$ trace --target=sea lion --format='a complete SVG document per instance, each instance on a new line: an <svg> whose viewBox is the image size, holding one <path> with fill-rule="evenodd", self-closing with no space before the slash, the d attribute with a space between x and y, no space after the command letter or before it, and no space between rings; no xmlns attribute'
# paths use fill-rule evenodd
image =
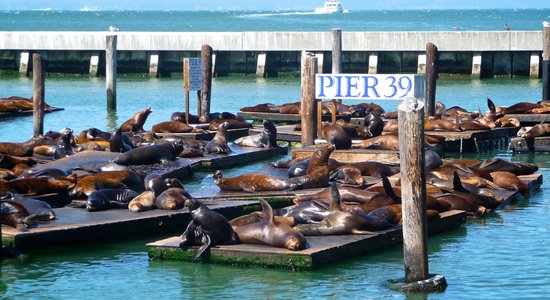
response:
<svg viewBox="0 0 550 300"><path fill-rule="evenodd" d="M295 223L292 225L303 224L310 224L317 223L323 220L330 212L330 206L327 202L321 201L314 201L307 201L295 206L279 209L274 210L274 214L281 217L290 218Z"/></svg>
<svg viewBox="0 0 550 300"><path fill-rule="evenodd" d="M453 122L446 120L438 119L432 120L434 119L425 119L424 128L425 131L462 131L461 127L460 129L460 124L457 124L457 122Z"/></svg>
<svg viewBox="0 0 550 300"><path fill-rule="evenodd" d="M185 201L185 205L189 210L192 220L188 225L181 237L179 245L180 248L185 249L189 246L198 244L201 245L196 254L195 259L203 255L205 251L217 245L226 245L239 243L239 238L225 217L218 213L209 209L206 205L195 199L191 198Z"/></svg>
<svg viewBox="0 0 550 300"><path fill-rule="evenodd" d="M387 205L376 209L372 211L368 214L368 216L375 217L380 219L385 220L392 224L396 224L401 223L402 215L402 208L401 204L393 204L391 205Z"/></svg>
<svg viewBox="0 0 550 300"><path fill-rule="evenodd" d="M76 183L76 174L72 174L61 180L55 180L50 178L40 177L33 177L17 178L12 180L7 183L9 190L16 193L28 195L39 195L66 192L75 187Z"/></svg>
<svg viewBox="0 0 550 300"><path fill-rule="evenodd" d="M121 170L119 171L104 171L97 173L90 174L79 177L75 188L70 192L71 196L76 197L88 196L96 190L128 187L132 189L140 191L144 190L144 181L142 176L134 171L126 170Z"/></svg>
<svg viewBox="0 0 550 300"><path fill-rule="evenodd" d="M356 187L340 186L339 189L341 200L342 202L353 203L366 203L379 194L378 192L367 191ZM312 194L304 194L296 196L292 201L297 205L304 202L316 200L321 201L328 203L330 202L330 187L328 187L316 193Z"/></svg>
<svg viewBox="0 0 550 300"><path fill-rule="evenodd" d="M164 121L166 122L161 122L156 124L152 126L152 132L155 133L189 133L194 132L195 128L185 123L174 121Z"/></svg>
<svg viewBox="0 0 550 300"><path fill-rule="evenodd" d="M199 145L191 147L192 146L184 145L182 152L178 155L178 157L185 158L196 157L200 157L204 156L206 152L205 145Z"/></svg>
<svg viewBox="0 0 550 300"><path fill-rule="evenodd" d="M277 141L277 129L273 122L267 119L263 121L263 129L261 133L254 135L247 136L236 139L233 144L246 147L269 148L278 148Z"/></svg>
<svg viewBox="0 0 550 300"><path fill-rule="evenodd" d="M371 138L367 139L359 143L352 144L351 149L373 149L399 151L399 137L395 135L382 135Z"/></svg>
<svg viewBox="0 0 550 300"><path fill-rule="evenodd" d="M249 214L238 217L229 221L230 224L234 229L238 227L247 225L264 221L262 212L256 211ZM296 224L293 218L290 217L274 216L275 221L278 222L284 223L290 226L295 226Z"/></svg>
<svg viewBox="0 0 550 300"><path fill-rule="evenodd" d="M174 112L171 116L171 121L181 122L189 124L196 124L200 123L199 118L197 115L189 114L189 122L186 122L186 116L185 112Z"/></svg>
<svg viewBox="0 0 550 300"><path fill-rule="evenodd" d="M537 124L533 126L529 129L523 132L518 132L518 136L527 139L533 139L537 137L548 136L550 135L550 124L544 123L540 123L542 124Z"/></svg>
<svg viewBox="0 0 550 300"><path fill-rule="evenodd" d="M362 162L358 162L345 165L340 168L350 166L354 167L359 170L361 175L366 176L371 176L377 178L381 178L384 176L391 176L400 172L400 165L393 165L372 161L366 161Z"/></svg>
<svg viewBox="0 0 550 300"><path fill-rule="evenodd" d="M23 205L13 201L5 199L6 200L0 200L0 223L17 229L22 232L26 232L30 228L36 225L36 215L30 215Z"/></svg>
<svg viewBox="0 0 550 300"><path fill-rule="evenodd" d="M383 132L393 133L397 133L399 129L399 125L398 121L392 120L388 120L385 124L383 128Z"/></svg>
<svg viewBox="0 0 550 300"><path fill-rule="evenodd" d="M4 142L0 142L0 154L7 154L13 156L32 156L33 152L33 147L30 147L21 143Z"/></svg>
<svg viewBox="0 0 550 300"><path fill-rule="evenodd" d="M144 192L134 198L130 201L128 205L128 209L132 212L137 213L143 211L149 210L154 208L155 200L155 196L154 192L150 191L144 191Z"/></svg>
<svg viewBox="0 0 550 300"><path fill-rule="evenodd" d="M133 199L138 196L138 193L132 190L128 189L104 189L95 191L89 195L86 204L86 210L91 212L96 211L100 211L109 209L114 208L128 208L129 202Z"/></svg>
<svg viewBox="0 0 550 300"><path fill-rule="evenodd" d="M213 139L207 143L206 148L205 148L208 153L227 154L231 153L232 151L227 143L227 131L229 123L225 122L218 126L217 132Z"/></svg>
<svg viewBox="0 0 550 300"><path fill-rule="evenodd" d="M175 210L183 208L186 201L187 200L192 198L188 192L183 189L179 188L168 188L158 196L155 200L155 205L158 209L169 210Z"/></svg>
<svg viewBox="0 0 550 300"><path fill-rule="evenodd" d="M358 168L348 165L349 166L344 166L332 172L331 173L329 178L332 181L348 185L351 185L359 187L363 187L366 183L362 176L361 172Z"/></svg>
<svg viewBox="0 0 550 300"><path fill-rule="evenodd" d="M329 185L330 175L329 157L335 149L335 145L329 145L322 148L317 149L314 153L311 158L305 175L292 178L290 179L293 181L300 184L301 187L306 189L308 188L325 187Z"/></svg>
<svg viewBox="0 0 550 300"><path fill-rule="evenodd" d="M385 125L383 120L380 116L370 113L365 116L363 126L359 126L357 129L357 134L359 137L368 138L377 136L381 135L384 129Z"/></svg>
<svg viewBox="0 0 550 300"><path fill-rule="evenodd" d="M259 199L262 210L263 217L265 221L251 224L235 228L235 231L240 241L244 244L266 244L275 247L285 248L294 251L306 249L306 239L301 233L284 223L275 222L273 211L270 205L265 200Z"/></svg>
<svg viewBox="0 0 550 300"><path fill-rule="evenodd" d="M60 139L55 148L55 150L53 154L53 159L57 160L58 159L74 154L74 152L72 148L73 144L73 131L69 129L69 130L64 131Z"/></svg>
<svg viewBox="0 0 550 300"><path fill-rule="evenodd" d="M538 170L538 166L529 163L521 162L514 162L506 161L502 159L498 158L490 158L492 159L487 159L477 164L471 166L470 168L475 172L478 170L486 172L507 171L515 174L516 175L527 175L532 174Z"/></svg>
<svg viewBox="0 0 550 300"><path fill-rule="evenodd" d="M36 220L45 221L50 221L55 219L56 215L54 211L51 206L47 203L43 201L30 198L24 197L22 195L10 193L8 192L0 195L0 199L5 200L10 200L18 203L22 205L30 215L36 215Z"/></svg>
<svg viewBox="0 0 550 300"><path fill-rule="evenodd" d="M293 102L295 103L290 103L284 104L279 106L279 113L284 114L300 114L301 110L301 102Z"/></svg>
<svg viewBox="0 0 550 300"><path fill-rule="evenodd" d="M534 109L544 107L540 104L536 103L523 102L519 102L519 103L514 104L511 106L503 108L501 110L503 114L529 114Z"/></svg>
<svg viewBox="0 0 550 300"><path fill-rule="evenodd" d="M526 197L529 197L530 193L530 188L514 174L510 172L502 171L497 171L489 173L493 182L497 185L508 190L519 191Z"/></svg>
<svg viewBox="0 0 550 300"><path fill-rule="evenodd" d="M159 175L152 173L154 174L147 175L144 180L145 189L148 191L152 191L153 192L155 197L157 197L163 192L169 188L165 181L161 179Z"/></svg>
<svg viewBox="0 0 550 300"><path fill-rule="evenodd" d="M275 113L279 113L279 107L273 104L269 103L264 103L249 107L244 107L240 108L240 111L245 112L256 112Z"/></svg>
<svg viewBox="0 0 550 300"><path fill-rule="evenodd" d="M142 110L138 112L131 118L126 121L120 126L123 132L142 132L144 131L143 126L145 123L149 114L152 112L151 107L147 107Z"/></svg>
<svg viewBox="0 0 550 300"><path fill-rule="evenodd" d="M115 129L109 140L109 144L110 144L109 148L110 152L121 152L123 153L131 150L134 148L133 144L128 136L122 131L122 127L118 127L120 128Z"/></svg>
<svg viewBox="0 0 550 300"><path fill-rule="evenodd" d="M242 191L250 192L265 191L290 190L299 189L300 184L291 180L270 175L264 174L258 174L254 173L244 174L231 178L223 177L223 173L218 169L214 174L214 182L221 190Z"/></svg>
<svg viewBox="0 0 550 300"><path fill-rule="evenodd" d="M359 211L343 211L341 207L341 200L336 183L331 183L331 199L330 206L331 210L328 216L319 223L317 224L301 224L294 227L297 230L307 236L318 235L333 235L356 234L372 234L372 231L376 231L388 228L392 226L392 224L385 220L377 217L370 216Z"/></svg>
<svg viewBox="0 0 550 300"><path fill-rule="evenodd" d="M17 165L22 163L27 165L30 166L37 164L36 160L32 158L28 158L16 157L6 154L0 154L0 168L9 169L11 169Z"/></svg>
<svg viewBox="0 0 550 300"><path fill-rule="evenodd" d="M211 131L218 130L218 127L222 125L223 123L227 123L227 129L234 129L249 128L253 128L252 124L249 123L244 120L234 119L223 119L216 118L218 119L211 120L208 129L209 130Z"/></svg>
<svg viewBox="0 0 550 300"><path fill-rule="evenodd" d="M495 126L498 127L513 127L517 128L521 127L521 124L519 120L515 118L499 117L495 122Z"/></svg>
<svg viewBox="0 0 550 300"><path fill-rule="evenodd" d="M325 139L328 145L334 145L336 149L350 149L352 143L351 139L341 125L335 124L331 124L323 123L321 130L321 138Z"/></svg>
<svg viewBox="0 0 550 300"><path fill-rule="evenodd" d="M121 165L144 165L160 163L164 163L168 161L174 161L183 149L183 143L180 141L143 146L123 153L112 161Z"/></svg>
<svg viewBox="0 0 550 300"><path fill-rule="evenodd" d="M92 137L92 139L96 141L99 140L105 141L109 141L111 136L111 133L103 131L97 128L93 127L88 129L88 135Z"/></svg>

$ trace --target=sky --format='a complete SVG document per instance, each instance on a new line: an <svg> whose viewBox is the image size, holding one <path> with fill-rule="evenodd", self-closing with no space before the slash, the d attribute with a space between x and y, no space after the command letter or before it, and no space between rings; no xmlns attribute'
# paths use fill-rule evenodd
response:
<svg viewBox="0 0 550 300"><path fill-rule="evenodd" d="M84 8L95 10L311 10L323 4L323 0L244 0L239 1L231 0L212 0L202 1L180 0L159 0L155 1L147 0L0 0L0 10L39 10L43 9L62 10L80 10ZM382 9L386 10L393 9L459 9L510 8L515 9L538 8L550 8L550 0L426 0L392 0L376 1L354 0L341 0L342 5L345 9L354 10Z"/></svg>

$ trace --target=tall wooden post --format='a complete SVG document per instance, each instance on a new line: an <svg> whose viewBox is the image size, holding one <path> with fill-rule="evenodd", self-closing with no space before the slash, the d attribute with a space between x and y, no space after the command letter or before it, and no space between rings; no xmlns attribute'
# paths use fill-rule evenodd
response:
<svg viewBox="0 0 550 300"><path fill-rule="evenodd" d="M425 181L424 116L424 104L414 97L407 97L398 107L400 154L402 204L402 214L405 274L405 282L413 282L429 278L428 266L427 243L426 194Z"/></svg>
<svg viewBox="0 0 550 300"><path fill-rule="evenodd" d="M44 105L45 91L45 77L44 62L42 56L38 53L34 53L32 57L33 59L33 114L34 132L34 136L38 136L43 135L44 131L44 111L45 103Z"/></svg>
<svg viewBox="0 0 550 300"><path fill-rule="evenodd" d="M116 92L117 70L117 35L106 35L106 80L107 102L107 110L116 110Z"/></svg>
<svg viewBox="0 0 550 300"><path fill-rule="evenodd" d="M438 74L438 50L437 46L430 42L426 44L426 67L425 80L426 88L425 86L426 98L426 116L435 116L436 83Z"/></svg>
<svg viewBox="0 0 550 300"><path fill-rule="evenodd" d="M301 140L302 146L306 146L313 145L317 134L317 105L315 97L315 76L317 72L317 58L308 53L303 53L301 59L301 127L302 131Z"/></svg>
<svg viewBox="0 0 550 300"><path fill-rule="evenodd" d="M543 22L544 31L543 32L543 54L542 71L543 87L543 91L542 100L550 100L550 22Z"/></svg>
<svg viewBox="0 0 550 300"><path fill-rule="evenodd" d="M201 49L202 69L202 86L200 102L200 112L199 117L204 116L210 113L211 90L212 78L212 60L213 50L211 46L204 44Z"/></svg>
<svg viewBox="0 0 550 300"><path fill-rule="evenodd" d="M332 74L338 74L342 73L342 28L333 28L332 31ZM333 99L332 102L333 110L332 119L332 123L335 124L336 120L336 111L337 107L336 100Z"/></svg>

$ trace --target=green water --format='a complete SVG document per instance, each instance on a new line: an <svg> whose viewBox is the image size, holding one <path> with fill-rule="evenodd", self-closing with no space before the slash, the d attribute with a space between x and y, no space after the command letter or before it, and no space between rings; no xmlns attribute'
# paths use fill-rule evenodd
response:
<svg viewBox="0 0 550 300"><path fill-rule="evenodd" d="M287 299L292 298L418 298L389 290L385 281L404 276L401 246L389 248L367 256L345 259L314 271L293 273L288 271L176 262L149 261L144 244L164 237L157 236L135 240L60 249L44 249L30 252L26 260L8 260L1 262L0 299L134 299L152 295L161 298L201 299L214 297ZM443 294L420 295L432 299L509 299L546 298L550 290L550 267L545 262L550 255L549 184L545 184L530 199L518 201L479 220L469 220L464 227L431 237L429 241L430 271L446 276L449 286ZM181 79L120 78L118 85L118 110L110 115L105 109L105 84L103 80L75 77L48 77L46 81L46 99L49 104L64 107L65 111L47 114L44 128L58 130L66 126L79 131L93 126L103 129L112 129L145 106L152 106L153 112L144 126L148 129L155 123L169 119L171 113L184 107ZM438 99L449 106L460 105L472 110L486 110L485 99L490 96L498 105L509 105L518 101L537 101L541 94L541 81L525 79L476 81L439 80L437 90ZM258 79L257 78L214 78L212 110L237 112L238 107L266 102L279 104L299 100L300 87L298 78ZM0 141L24 141L32 135L32 117L0 120ZM550 177L550 155L515 155L503 150L499 152L467 155L479 158L498 156L508 159L538 163L541 167L539 173ZM0 81L1 96L18 95L29 96L32 92L32 80L16 77L3 77ZM213 184L211 173L199 172L183 184L192 192ZM265 166L266 161L224 171L229 176L254 171ZM395 109L397 102L382 102L387 110ZM195 101L191 101L191 110L196 111Z"/></svg>

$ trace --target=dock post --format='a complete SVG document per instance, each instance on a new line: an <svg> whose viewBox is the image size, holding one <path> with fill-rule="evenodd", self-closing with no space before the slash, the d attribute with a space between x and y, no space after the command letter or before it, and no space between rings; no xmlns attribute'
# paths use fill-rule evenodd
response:
<svg viewBox="0 0 550 300"><path fill-rule="evenodd" d="M97 53L93 53L90 58L89 75L91 77L97 77L98 73L99 56Z"/></svg>
<svg viewBox="0 0 550 300"><path fill-rule="evenodd" d="M538 79L539 78L540 70L540 53L538 52L532 52L530 58L530 78Z"/></svg>
<svg viewBox="0 0 550 300"><path fill-rule="evenodd" d="M149 68L148 77L155 78L159 77L159 68L160 56L158 52L152 52L154 53L149 53L148 56Z"/></svg>
<svg viewBox="0 0 550 300"><path fill-rule="evenodd" d="M417 74L425 74L426 72L426 63L427 57L426 59L426 54L420 54L418 55L417 70Z"/></svg>
<svg viewBox="0 0 550 300"><path fill-rule="evenodd" d="M317 58L317 73L323 73L323 67L324 53L315 53L315 57Z"/></svg>
<svg viewBox="0 0 550 300"><path fill-rule="evenodd" d="M106 79L107 101L107 110L116 110L116 92L117 70L117 35L106 35Z"/></svg>
<svg viewBox="0 0 550 300"><path fill-rule="evenodd" d="M481 73L482 54L478 52L475 52L472 59L472 78L475 79L480 79Z"/></svg>
<svg viewBox="0 0 550 300"><path fill-rule="evenodd" d="M259 77L266 77L266 71L267 53L265 52L259 52L257 56L257 62L256 75Z"/></svg>
<svg viewBox="0 0 550 300"><path fill-rule="evenodd" d="M543 34L543 51L542 55L543 59L542 66L542 71L543 91L542 100L550 100L550 23L544 21L543 25L544 29Z"/></svg>
<svg viewBox="0 0 550 300"><path fill-rule="evenodd" d="M201 50L202 68L202 87L200 101L200 112L199 117L207 116L210 112L211 91L212 75L212 60L213 50L211 46L207 44L203 45Z"/></svg>
<svg viewBox="0 0 550 300"><path fill-rule="evenodd" d="M332 74L338 74L342 73L342 28L333 28L332 31ZM332 102L333 111L332 112L332 124L336 124L336 115L337 107L336 100L333 99Z"/></svg>
<svg viewBox="0 0 550 300"><path fill-rule="evenodd" d="M438 50L437 46L430 42L426 44L425 69L425 81L426 101L425 99L426 107L426 116L434 116L435 114L436 85L438 74Z"/></svg>
<svg viewBox="0 0 550 300"><path fill-rule="evenodd" d="M34 136L39 136L43 135L44 131L44 112L45 82L45 77L44 62L42 57L40 53L34 53L33 56L33 114L34 132Z"/></svg>
<svg viewBox="0 0 550 300"><path fill-rule="evenodd" d="M21 76L28 76L29 73L28 69L29 71L30 54L28 51L24 51L20 53L19 72Z"/></svg>
<svg viewBox="0 0 550 300"><path fill-rule="evenodd" d="M376 53L372 53L369 55L368 66L368 74L377 74L378 58L378 54Z"/></svg>
<svg viewBox="0 0 550 300"><path fill-rule="evenodd" d="M317 58L310 53L302 52L301 63L301 122L302 132L301 139L302 147L313 145L314 141L317 136L317 105L315 97L315 77L317 70Z"/></svg>

